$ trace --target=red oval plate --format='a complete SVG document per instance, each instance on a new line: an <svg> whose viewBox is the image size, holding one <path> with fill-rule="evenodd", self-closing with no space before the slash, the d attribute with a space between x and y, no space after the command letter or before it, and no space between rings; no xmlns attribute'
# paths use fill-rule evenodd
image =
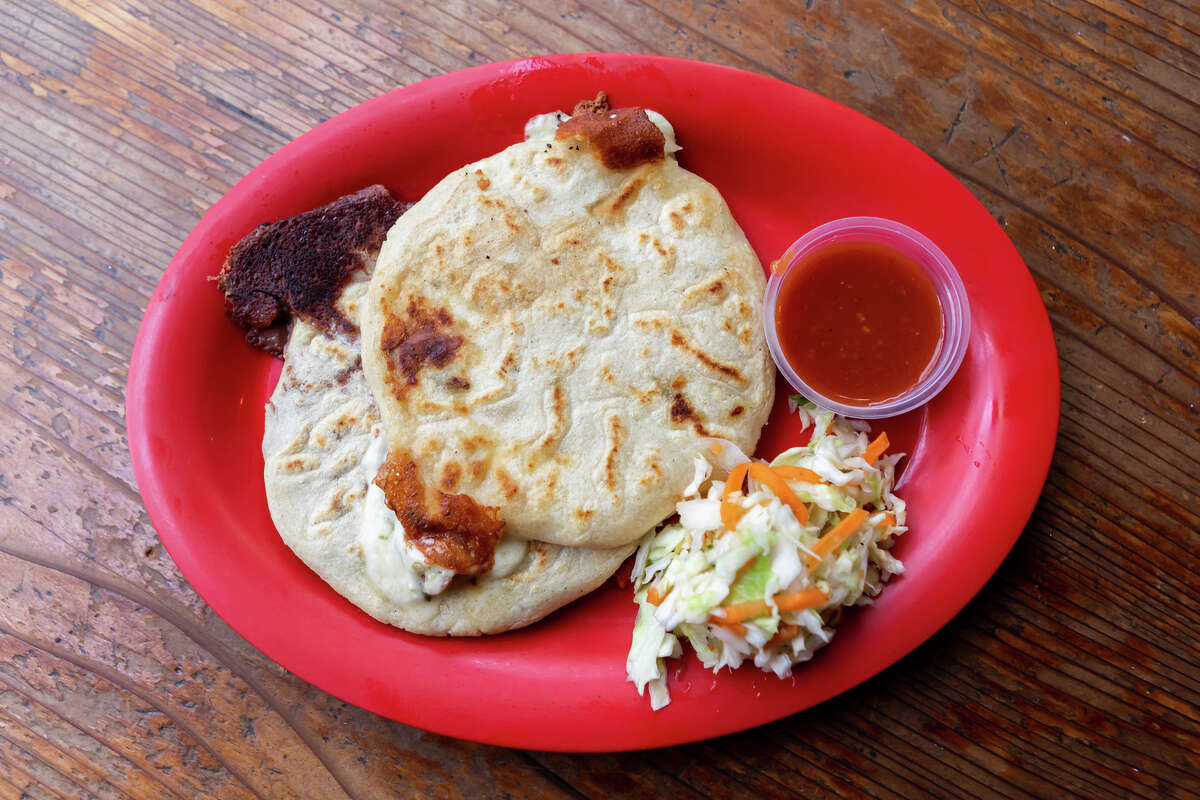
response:
<svg viewBox="0 0 1200 800"><path fill-rule="evenodd" d="M507 746L555 750L611 750L653 747L706 738L768 722L821 702L872 676L915 648L958 612L994 572L1027 522L1047 474L1058 420L1058 362L1045 308L1018 253L981 204L936 162L889 130L834 102L777 80L709 64L653 57L603 54L557 56L494 64L433 78L364 103L311 130L257 167L212 208L179 250L151 298L135 347L128 386L127 415L133 463L143 498L164 544L195 590L246 639L283 666L342 699L399 721L448 735ZM971 301L975 328L957 379L925 409L876 425L911 454L904 482L911 528L896 549L909 571L891 584L874 607L851 614L830 646L784 681L748 668L714 677L690 657L673 667L670 707L656 713L625 679L624 665L635 610L629 589L610 584L528 629L492 637L456 640L419 637L379 624L332 591L281 543L266 509L260 448L264 405L278 372L278 361L248 347L223 314L221 296L211 281L230 246L259 223L295 214L377 181L400 197L415 200L447 172L520 140L526 118L592 97L603 88L617 104L651 106L672 120L683 148L680 162L718 186L765 264L801 233L834 217L872 215L896 219L928 234L958 266ZM783 387L758 453L768 457L804 437L785 407Z"/></svg>

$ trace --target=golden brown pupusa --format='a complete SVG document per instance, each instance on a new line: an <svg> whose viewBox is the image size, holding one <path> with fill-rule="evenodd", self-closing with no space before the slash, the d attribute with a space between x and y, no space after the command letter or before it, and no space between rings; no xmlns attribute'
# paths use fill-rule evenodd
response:
<svg viewBox="0 0 1200 800"><path fill-rule="evenodd" d="M390 437L406 442L423 475L501 510L507 535L571 545L613 546L634 541L670 513L689 480L701 437L721 436L752 452L773 400L773 372L761 329L763 270L716 188L675 163L672 132L661 157L618 170L606 167L586 137L556 138L550 127L530 139L450 174L394 225L381 252L363 316L363 366Z"/></svg>

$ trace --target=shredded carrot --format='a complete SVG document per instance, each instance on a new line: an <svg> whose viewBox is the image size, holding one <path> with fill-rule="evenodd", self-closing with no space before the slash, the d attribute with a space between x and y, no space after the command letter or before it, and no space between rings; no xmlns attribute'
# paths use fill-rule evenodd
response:
<svg viewBox="0 0 1200 800"><path fill-rule="evenodd" d="M646 596L646 601L651 604L656 606L660 605L665 598L665 594L660 592L657 585L652 585L648 590Z"/></svg>
<svg viewBox="0 0 1200 800"><path fill-rule="evenodd" d="M775 604L781 612L803 610L820 606L828 601L828 594L818 589L809 589L786 594L781 592L773 597ZM742 622L746 620L768 615L771 611L770 607L763 599L754 599L722 607L725 615L719 619L732 622Z"/></svg>
<svg viewBox="0 0 1200 800"><path fill-rule="evenodd" d="M731 470L724 487L720 512L722 522L728 530L734 530L741 515L741 508L728 499L734 492L741 491L750 466L750 461L736 466Z"/></svg>
<svg viewBox="0 0 1200 800"><path fill-rule="evenodd" d="M807 523L809 516L807 508L799 499L782 478L767 465L755 462L750 464L748 472L750 477L763 483L786 505L792 509L797 520L802 525Z"/></svg>
<svg viewBox="0 0 1200 800"><path fill-rule="evenodd" d="M877 526L885 529L897 525L897 518L890 512L886 512L884 517Z"/></svg>
<svg viewBox="0 0 1200 800"><path fill-rule="evenodd" d="M806 568L811 571L827 556L835 550L853 533L859 528L869 515L865 510L860 508L852 512L819 540L812 549L814 555L807 557Z"/></svg>
<svg viewBox="0 0 1200 800"><path fill-rule="evenodd" d="M828 601L829 597L827 593L818 589L808 589L786 594L777 594L774 599L777 606L781 612L805 610L823 605Z"/></svg>
<svg viewBox="0 0 1200 800"><path fill-rule="evenodd" d="M745 620L767 615L771 610L763 599L754 599L723 607L725 615L722 619L732 622L741 622Z"/></svg>
<svg viewBox="0 0 1200 800"><path fill-rule="evenodd" d="M879 436L868 445L862 456L867 463L873 465L878 457L886 451L890 444L886 432L881 432Z"/></svg>
<svg viewBox="0 0 1200 800"><path fill-rule="evenodd" d="M724 627L740 636L745 636L746 632L745 626L738 622L731 621L711 614L707 622Z"/></svg>
<svg viewBox="0 0 1200 800"><path fill-rule="evenodd" d="M798 625L790 624L785 624L780 627L775 635L765 643L764 649L769 649L790 641L799 634L801 629Z"/></svg>
<svg viewBox="0 0 1200 800"><path fill-rule="evenodd" d="M834 423L832 417L827 425L825 433L826 437L832 433Z"/></svg>
<svg viewBox="0 0 1200 800"><path fill-rule="evenodd" d="M796 480L811 483L824 484L828 482L813 471L806 468L796 466L778 465L770 468L786 480Z"/></svg>
<svg viewBox="0 0 1200 800"><path fill-rule="evenodd" d="M752 568L758 559L758 556L754 556L742 565L738 570L735 576L734 583L747 571Z"/></svg>

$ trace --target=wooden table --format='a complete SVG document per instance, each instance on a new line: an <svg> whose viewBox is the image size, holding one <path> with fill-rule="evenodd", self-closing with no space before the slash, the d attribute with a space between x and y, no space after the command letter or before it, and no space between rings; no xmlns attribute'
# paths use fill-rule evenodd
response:
<svg viewBox="0 0 1200 800"><path fill-rule="evenodd" d="M1193 0L809 0L801 4L460 0L334 9L312 0L47 2L6 0L0 20L0 797L202 797L567 796L1200 797L1200 477L1200 10ZM1055 458L1041 499L1017 547L979 596L930 642L880 676L816 709L721 740L643 753L594 756L515 751L429 735L346 705L271 663L211 612L163 551L134 484L125 434L123 395L134 337L149 294L180 242L214 201L261 159L320 121L394 87L470 65L547 51L649 51L728 64L792 81L862 111L915 143L957 175L1005 227L1036 279L1053 323L1062 374L1062 419Z"/></svg>

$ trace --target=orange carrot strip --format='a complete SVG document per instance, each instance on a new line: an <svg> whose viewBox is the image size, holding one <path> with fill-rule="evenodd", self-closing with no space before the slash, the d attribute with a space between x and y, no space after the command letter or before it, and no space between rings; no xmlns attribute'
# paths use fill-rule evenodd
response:
<svg viewBox="0 0 1200 800"><path fill-rule="evenodd" d="M820 606L828 601L828 594L818 589L809 589L786 594L782 593L775 595L774 600L775 604L781 612L803 610ZM770 607L763 599L753 599L723 607L724 617L718 617L725 621L738 623L766 615L772 612Z"/></svg>
<svg viewBox="0 0 1200 800"><path fill-rule="evenodd" d="M801 629L798 625L790 624L785 624L779 628L776 634L764 644L764 649L769 649L788 642L795 638L799 634Z"/></svg>
<svg viewBox="0 0 1200 800"><path fill-rule="evenodd" d="M786 594L777 594L774 599L777 606L781 612L805 610L823 605L828 601L829 597L827 593L817 589L808 589Z"/></svg>
<svg viewBox="0 0 1200 800"><path fill-rule="evenodd" d="M810 571L818 565L831 553L835 550L853 533L859 528L869 515L864 509L856 509L847 516L816 543L812 549L814 554L807 559L806 568Z"/></svg>
<svg viewBox="0 0 1200 800"><path fill-rule="evenodd" d="M828 482L813 471L806 468L796 466L778 465L770 468L786 480L797 480L811 483L824 484Z"/></svg>
<svg viewBox="0 0 1200 800"><path fill-rule="evenodd" d="M750 477L763 483L786 505L792 509L798 522L803 525L808 521L809 515L806 507L795 494L781 477L765 464L755 462L750 464L748 472Z"/></svg>
<svg viewBox="0 0 1200 800"><path fill-rule="evenodd" d="M707 622L727 628L739 636L744 636L747 632L745 626L738 622L734 622L711 614Z"/></svg>
<svg viewBox="0 0 1200 800"><path fill-rule="evenodd" d="M742 490L744 481L751 463L747 462L735 466L730 472L725 484L720 511L722 522L728 530L734 530L741 515L741 508L729 500L730 496L735 492Z"/></svg>
<svg viewBox="0 0 1200 800"><path fill-rule="evenodd" d="M738 579L756 563L758 559L758 556L754 556L741 566L736 573L733 583L736 583Z"/></svg>
<svg viewBox="0 0 1200 800"><path fill-rule="evenodd" d="M885 529L897 525L897 518L890 512L886 512L884 517L877 526Z"/></svg>
<svg viewBox="0 0 1200 800"><path fill-rule="evenodd" d="M648 590L646 596L646 601L651 604L656 606L660 605L665 598L665 594L661 593L656 585L652 585Z"/></svg>
<svg viewBox="0 0 1200 800"><path fill-rule="evenodd" d="M890 444L886 432L881 432L879 436L868 445L862 456L867 463L873 465L878 457L886 451Z"/></svg>
<svg viewBox="0 0 1200 800"><path fill-rule="evenodd" d="M754 599L723 607L725 615L722 619L727 621L740 623L745 620L767 615L771 610L763 599Z"/></svg>

